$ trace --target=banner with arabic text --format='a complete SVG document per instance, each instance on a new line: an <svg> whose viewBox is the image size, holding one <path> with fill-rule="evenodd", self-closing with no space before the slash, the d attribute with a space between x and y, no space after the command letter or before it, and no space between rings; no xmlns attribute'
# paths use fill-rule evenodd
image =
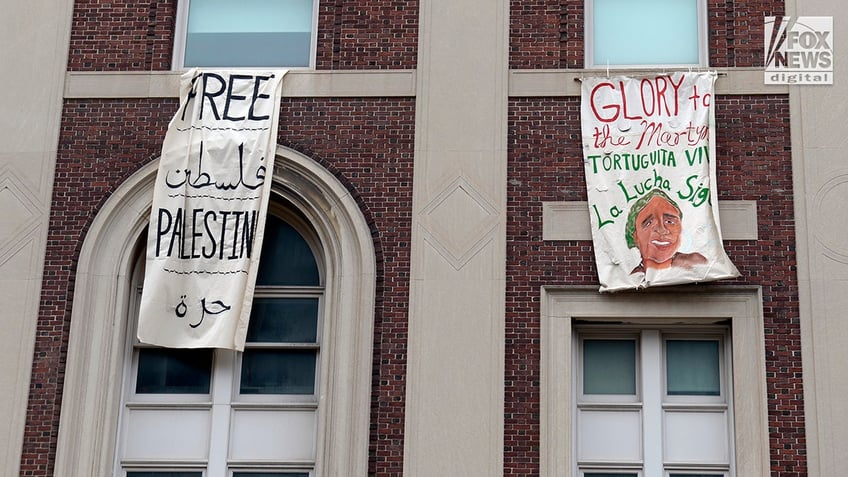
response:
<svg viewBox="0 0 848 477"><path fill-rule="evenodd" d="M272 181L283 71L202 71L194 69L182 75L179 109L171 121L164 140L154 192L147 243L147 258L138 327L138 339L145 343L180 348L214 347L242 350L244 346Z"/></svg>
<svg viewBox="0 0 848 477"><path fill-rule="evenodd" d="M739 275L723 249L718 213L716 182L715 128L713 87L716 73L679 73L649 77L586 78L582 83L581 118L585 169L592 233L601 291L607 291L707 281L735 277Z"/></svg>

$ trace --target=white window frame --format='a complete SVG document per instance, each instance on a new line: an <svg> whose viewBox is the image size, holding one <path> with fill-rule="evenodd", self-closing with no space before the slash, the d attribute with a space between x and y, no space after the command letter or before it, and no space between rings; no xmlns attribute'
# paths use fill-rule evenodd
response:
<svg viewBox="0 0 848 477"><path fill-rule="evenodd" d="M301 212L314 230L323 247L327 275L324 305L324 324L321 360L321 394L318 398L317 445L314 477L367 474L371 394L373 330L376 278L376 259L371 231L354 198L333 174L311 159L291 149L277 146L272 192ZM148 223L158 161L152 161L127 179L105 202L91 224L82 245L77 267L55 467L56 475L113 475L115 465L125 356L131 306L131 273L136 254L133 248Z"/></svg>
<svg viewBox="0 0 848 477"><path fill-rule="evenodd" d="M576 475L572 431L574 427L573 371L574 367L573 334L574 325L584 321L603 321L633 325L667 327L673 325L710 326L730 321L731 361L732 397L735 470L737 477L766 477L770 476L769 453L768 414L765 373L765 346L761 296L759 287L661 287L654 291L642 291L630 293L600 294L595 287L543 287L541 296L540 443L540 459L541 475L556 477L572 477Z"/></svg>
<svg viewBox="0 0 848 477"><path fill-rule="evenodd" d="M175 25L171 69L174 71L183 71L189 68L184 65L185 57L186 40L188 31L188 24L190 4L190 0L178 0L177 10L175 17ZM267 68L284 68L288 70L306 70L315 69L317 50L317 38L319 6L320 0L313 0L313 7L309 59L309 67L297 66L288 66L268 65ZM237 67L225 65L219 65L215 67L203 67L214 69L214 68L238 70L239 69L254 69L257 67Z"/></svg>
<svg viewBox="0 0 848 477"><path fill-rule="evenodd" d="M620 324L587 324L576 325L573 334L573 350L575 398L572 411L576 417L581 409L611 411L638 411L642 417L642 457L639 462L575 463L575 473L581 477L587 472L613 472L617 470L649 475L682 471L720 474L728 477L733 475L733 445L732 380L726 375L732 361L726 326L682 325L660 325L655 323L648 326ZM731 460L726 465L713 463L672 462L662 455L668 437L663 420L667 412L727 413L727 446ZM633 339L636 344L635 368L636 382L635 394L624 397L618 395L583 395L583 343L588 339ZM717 341L719 345L720 394L716 396L672 396L667 393L667 342L672 339ZM581 438L576 424L572 433L573 452L577 457L577 444Z"/></svg>
<svg viewBox="0 0 848 477"><path fill-rule="evenodd" d="M600 403L635 404L641 401L641 389L638 383L642 380L642 372L638 365L635 371L636 385L635 395L619 395L583 394L583 379L584 375L582 371L583 367L582 357L577 351L583 347L575 342L574 352L575 351L574 361L576 364L574 376L575 378L575 388L578 393L578 401L584 403ZM607 333L594 333L588 332L581 335L579 339L600 337L613 340L619 339L623 340L628 339L636 339L635 348L637 363L641 350L641 342L633 332L616 332ZM575 335L575 339L579 338Z"/></svg>
<svg viewBox="0 0 848 477"><path fill-rule="evenodd" d="M675 68L709 67L709 41L707 0L697 0L698 30L698 51L699 59L697 63L671 64L596 64L594 62L594 0L584 0L584 63L586 69L642 69Z"/></svg>

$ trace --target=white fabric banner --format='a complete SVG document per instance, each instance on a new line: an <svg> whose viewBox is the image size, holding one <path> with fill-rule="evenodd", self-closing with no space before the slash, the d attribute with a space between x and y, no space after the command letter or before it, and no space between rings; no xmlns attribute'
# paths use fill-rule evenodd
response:
<svg viewBox="0 0 848 477"><path fill-rule="evenodd" d="M740 274L724 252L718 218L713 91L716 73L680 73L640 78L625 77L584 79L582 83L581 117L585 170L593 239L601 291L607 291L696 282L735 277Z"/></svg>
<svg viewBox="0 0 848 477"><path fill-rule="evenodd" d="M138 337L141 342L169 347L192 348L210 347L243 350L251 307L272 180L282 83L286 71L201 71L194 69L182 75L179 109L170 123L164 141L155 187L148 234L146 268L138 327Z"/></svg>

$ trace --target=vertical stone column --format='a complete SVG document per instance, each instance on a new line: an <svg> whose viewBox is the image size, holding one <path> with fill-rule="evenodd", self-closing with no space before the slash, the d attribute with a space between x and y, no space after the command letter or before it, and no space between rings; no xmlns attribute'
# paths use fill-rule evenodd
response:
<svg viewBox="0 0 848 477"><path fill-rule="evenodd" d="M0 63L3 73L0 77L0 102L3 111L0 115L0 304L0 420L0 475L18 475L26 414L39 303L59 128L73 2L34 0L25 2L7 2L0 18Z"/></svg>
<svg viewBox="0 0 848 477"><path fill-rule="evenodd" d="M508 0L421 0L417 86L413 221L404 476L484 476L503 475L504 324L507 138Z"/></svg>
<svg viewBox="0 0 848 477"><path fill-rule="evenodd" d="M848 462L848 457L844 451L848 445L848 401L844 398L848 392L848 321L844 312L848 307L848 207L848 166L844 159L848 142L845 123L848 112L848 103L832 98L844 98L848 92L848 63L844 60L848 47L848 31L845 27L845 20L848 16L848 4L835 0L787 0L786 16L832 16L834 31L827 39L834 52L833 85L790 86L790 105L799 297L803 366L807 461L810 476L840 475Z"/></svg>

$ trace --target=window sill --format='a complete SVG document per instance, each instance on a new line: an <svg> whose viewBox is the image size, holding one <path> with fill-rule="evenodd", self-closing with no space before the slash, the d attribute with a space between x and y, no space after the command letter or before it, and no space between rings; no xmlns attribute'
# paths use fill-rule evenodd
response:
<svg viewBox="0 0 848 477"><path fill-rule="evenodd" d="M415 95L415 70L365 70L321 71L296 69L288 72L283 82L283 97L407 97ZM177 98L179 93L179 83L182 72L174 71L134 72L67 72L66 77L64 95L64 99L125 98Z"/></svg>

